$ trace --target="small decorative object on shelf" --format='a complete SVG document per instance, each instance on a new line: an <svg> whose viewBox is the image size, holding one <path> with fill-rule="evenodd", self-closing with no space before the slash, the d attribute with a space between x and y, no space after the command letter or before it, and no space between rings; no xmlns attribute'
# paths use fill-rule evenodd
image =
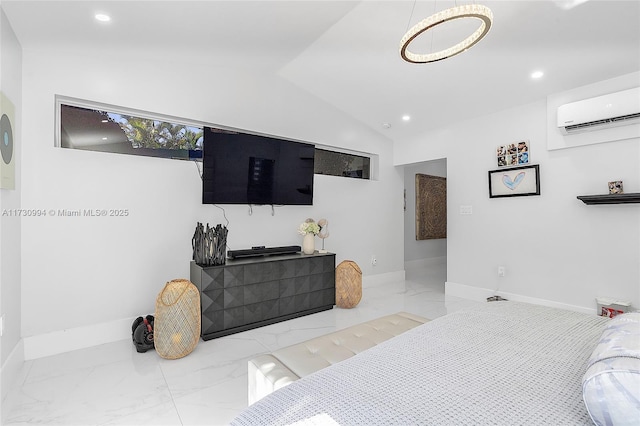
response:
<svg viewBox="0 0 640 426"><path fill-rule="evenodd" d="M304 254L313 254L315 251L315 242L314 238L320 231L320 227L313 219L309 218L299 225L298 229L298 233L304 236L303 239L302 250Z"/></svg>
<svg viewBox="0 0 640 426"><path fill-rule="evenodd" d="M622 194L624 193L623 188L623 181L611 181L613 182L608 182L609 194Z"/></svg>
<svg viewBox="0 0 640 426"><path fill-rule="evenodd" d="M225 264L226 260L226 244L228 231L226 227L219 224L213 229L207 223L206 230L202 223L198 222L196 228L192 241L193 255L193 260L199 265L208 266Z"/></svg>
<svg viewBox="0 0 640 426"><path fill-rule="evenodd" d="M322 239L322 249L318 251L321 253L327 253L327 249L326 251L324 245L324 240L330 235L328 229L328 222L325 218L318 220L318 224L320 228L320 230L318 234L318 237Z"/></svg>

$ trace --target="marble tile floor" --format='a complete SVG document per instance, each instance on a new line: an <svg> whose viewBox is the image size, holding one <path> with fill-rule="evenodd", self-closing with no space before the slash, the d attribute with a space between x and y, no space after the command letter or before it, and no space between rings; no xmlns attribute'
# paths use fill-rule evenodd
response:
<svg viewBox="0 0 640 426"><path fill-rule="evenodd" d="M200 341L193 353L179 360L163 360L153 350L138 354L130 339L25 362L18 381L3 403L3 424L10 425L225 425L247 405L247 361L255 355L268 352L365 321L400 311L407 311L432 319L477 302L444 295L446 265L441 265L422 270L407 271L404 281L364 287L362 301L353 310L339 308L204 342Z"/></svg>

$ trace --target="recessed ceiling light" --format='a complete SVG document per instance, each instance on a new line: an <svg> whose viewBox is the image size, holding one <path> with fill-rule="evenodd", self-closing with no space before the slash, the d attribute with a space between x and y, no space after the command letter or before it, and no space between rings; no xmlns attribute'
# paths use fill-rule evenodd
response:
<svg viewBox="0 0 640 426"><path fill-rule="evenodd" d="M531 73L531 78L534 79L539 79L544 76L544 72L539 70Z"/></svg>
<svg viewBox="0 0 640 426"><path fill-rule="evenodd" d="M109 15L99 13L95 15L95 19L101 22L109 22L111 19Z"/></svg>
<svg viewBox="0 0 640 426"><path fill-rule="evenodd" d="M382 126L383 128L387 129L391 128L391 125L388 123L383 123Z"/></svg>
<svg viewBox="0 0 640 426"><path fill-rule="evenodd" d="M412 118L408 115L403 115L402 118L403 121L408 121Z"/></svg>
<svg viewBox="0 0 640 426"><path fill-rule="evenodd" d="M102 137L102 140L106 140L109 138L105 137Z"/></svg>

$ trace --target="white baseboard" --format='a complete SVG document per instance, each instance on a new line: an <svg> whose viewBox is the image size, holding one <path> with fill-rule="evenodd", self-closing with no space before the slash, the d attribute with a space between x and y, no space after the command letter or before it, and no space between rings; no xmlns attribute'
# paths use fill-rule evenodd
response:
<svg viewBox="0 0 640 426"><path fill-rule="evenodd" d="M482 288L446 281L445 284L445 295L452 296L477 301L486 301L486 298L495 295L495 291L493 290Z"/></svg>
<svg viewBox="0 0 640 426"><path fill-rule="evenodd" d="M1 400L4 401L9 391L13 386L17 379L24 364L24 344L22 339L16 345L9 355L6 361L2 365L0 371L0 378Z"/></svg>
<svg viewBox="0 0 640 426"><path fill-rule="evenodd" d="M452 282L445 282L445 295L454 296L466 299L478 301L486 301L487 298L495 295L500 296L511 301L515 301L562 309L589 314L596 315L596 309L562 303L545 299L536 298L512 293L483 288L476 287Z"/></svg>
<svg viewBox="0 0 640 426"><path fill-rule="evenodd" d="M439 257L427 258L408 261L404 261L405 270L409 270L422 269L438 265L446 264L447 258L446 256L441 256Z"/></svg>
<svg viewBox="0 0 640 426"><path fill-rule="evenodd" d="M100 345L103 344L131 338L131 327L135 317L118 320L62 330L40 335L24 337L24 360L30 360Z"/></svg>
<svg viewBox="0 0 640 426"><path fill-rule="evenodd" d="M24 337L24 360L30 360L100 345L126 339L131 339L131 326L135 318L132 317L114 321L56 331L46 334ZM403 270L387 273L363 276L363 288L373 286L382 285L394 282L403 281L406 275Z"/></svg>
<svg viewBox="0 0 640 426"><path fill-rule="evenodd" d="M100 345L131 338L131 326L135 318L133 317L119 320L67 329L24 338L24 360L30 360ZM363 276L363 288L404 281L405 277L405 270L386 273Z"/></svg>
<svg viewBox="0 0 640 426"><path fill-rule="evenodd" d="M405 277L405 272L403 269L402 271L398 271L380 274L369 275L363 276L363 288L371 287L400 281L404 281Z"/></svg>

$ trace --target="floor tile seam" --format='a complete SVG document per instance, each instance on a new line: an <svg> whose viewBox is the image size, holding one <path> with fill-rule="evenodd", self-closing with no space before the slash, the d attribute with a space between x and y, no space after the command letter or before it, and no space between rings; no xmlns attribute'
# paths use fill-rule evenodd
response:
<svg viewBox="0 0 640 426"><path fill-rule="evenodd" d="M215 366L218 367L233 366L236 364L240 364L233 370L235 371L239 369L242 370L239 374L232 374L219 380L215 380L202 387L191 390L187 390L177 395L168 380L165 372L160 364L160 370L170 395L175 410L182 423L182 419L179 414L179 409L176 400L180 400L212 387L218 386L228 382L239 378L248 374L247 369L248 361L263 352L252 354L240 358L226 361L222 364ZM194 371L199 371L203 369L199 369Z"/></svg>
<svg viewBox="0 0 640 426"><path fill-rule="evenodd" d="M171 399L171 403L180 422L180 426L185 424L183 421L177 406L173 392L168 382L163 369L161 363L158 363L159 368L167 390Z"/></svg>
<svg viewBox="0 0 640 426"><path fill-rule="evenodd" d="M187 398L191 398L194 394L208 390L208 389L220 386L238 379L243 376L247 379L247 374L243 374L242 376L230 377L221 381L218 381L202 388L184 394L176 397L173 396L173 392L170 392L172 396L173 402L175 408L179 418L184 425L181 417L175 400L181 400ZM233 407L221 407L227 409L233 409ZM210 404L217 404L217 402L213 402Z"/></svg>
<svg viewBox="0 0 640 426"><path fill-rule="evenodd" d="M24 361L20 367L22 371L18 371L16 379L18 379L9 386L9 390L2 401L3 405L10 392L16 389L20 389L28 383L29 377L31 373L31 369L33 368L33 364L36 360L27 360L29 361Z"/></svg>
<svg viewBox="0 0 640 426"><path fill-rule="evenodd" d="M238 337L230 336L224 336L230 340L243 341L248 341L256 343L266 350L270 350L268 346L265 344L259 339L255 337L237 336ZM292 330L288 330L287 332L288 332ZM250 356L256 356L254 355L256 354L252 355ZM232 361L236 360L234 359L235 360L230 360Z"/></svg>
<svg viewBox="0 0 640 426"><path fill-rule="evenodd" d="M264 350L264 351L268 352L272 351L268 346L259 340L258 339L254 339L254 341L258 343ZM253 355L251 356L255 356L263 352L260 352Z"/></svg>
<svg viewBox="0 0 640 426"><path fill-rule="evenodd" d="M26 377L21 387L32 385L34 385L51 380L58 380L66 376L70 376L76 374L84 373L88 371L89 373L94 370L111 366L120 363L128 363L130 359L126 358L115 360L110 362L100 363L93 365L88 365L83 367L64 370L54 375L37 375L28 379ZM34 367L32 365L31 369ZM31 370L30 373L31 376Z"/></svg>
<svg viewBox="0 0 640 426"><path fill-rule="evenodd" d="M277 350L304 342L311 338L305 336L301 338L301 340L291 343L281 344L277 343L278 339L277 338L273 339L277 342L272 347L266 343L256 339L263 347L265 347L267 352L269 353ZM284 333L278 333L278 335L284 335L288 333L303 331L313 330L317 330L325 328L329 328L329 326L325 326L321 327L308 328L310 327L289 330ZM327 330L327 332L316 337L331 333L338 330L338 326L331 326L332 330Z"/></svg>

